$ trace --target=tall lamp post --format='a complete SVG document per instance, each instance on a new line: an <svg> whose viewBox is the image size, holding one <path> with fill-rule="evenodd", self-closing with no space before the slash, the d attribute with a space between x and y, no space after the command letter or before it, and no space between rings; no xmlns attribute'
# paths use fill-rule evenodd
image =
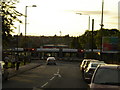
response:
<svg viewBox="0 0 120 90"><path fill-rule="evenodd" d="M84 15L88 15L89 19L88 17L88 30L90 30L90 15L86 14L78 13L75 14Z"/></svg>
<svg viewBox="0 0 120 90"><path fill-rule="evenodd" d="M31 5L33 6L25 6L25 41L26 39L26 35L27 31L26 33L27 29L27 8L30 7L38 7L35 5ZM26 59L28 58L25 58L24 63L25 66L26 63ZM25 43L25 48L27 48L27 43ZM25 57L26 57L26 51L25 53Z"/></svg>
<svg viewBox="0 0 120 90"><path fill-rule="evenodd" d="M38 7L35 5L31 5L33 6L26 6L25 9L25 37L26 37L27 25L27 8L30 7Z"/></svg>
<svg viewBox="0 0 120 90"><path fill-rule="evenodd" d="M89 55L87 57L87 55L86 53L87 58L89 56L89 58L93 58L93 35L94 23L94 19L92 19L92 41L91 46L92 44L91 48L91 52L92 52L90 56ZM78 13L75 14L83 15L87 15L89 17L88 20L88 30L90 30L90 15L86 14Z"/></svg>

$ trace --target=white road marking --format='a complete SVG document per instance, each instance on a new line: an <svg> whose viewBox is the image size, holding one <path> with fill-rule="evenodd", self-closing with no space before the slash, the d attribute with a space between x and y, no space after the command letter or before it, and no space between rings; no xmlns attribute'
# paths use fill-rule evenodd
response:
<svg viewBox="0 0 120 90"><path fill-rule="evenodd" d="M54 76L49 80L53 80L55 77L56 76L61 77L60 73L59 75L60 69L58 67L57 73L53 75L56 75ZM41 88L45 87L48 83L47 81L45 84L41 86ZM34 89L36 89L35 87Z"/></svg>
<svg viewBox="0 0 120 90"><path fill-rule="evenodd" d="M60 77L62 76L59 74L60 70L58 67L58 70L56 74L53 75Z"/></svg>
<svg viewBox="0 0 120 90"><path fill-rule="evenodd" d="M53 74L56 76L61 77L61 75L59 74Z"/></svg>
<svg viewBox="0 0 120 90"><path fill-rule="evenodd" d="M46 86L48 83L47 81L45 84L41 86L42 88Z"/></svg>
<svg viewBox="0 0 120 90"><path fill-rule="evenodd" d="M59 71L60 71L58 67L57 75L58 73L59 75Z"/></svg>
<svg viewBox="0 0 120 90"><path fill-rule="evenodd" d="M55 76L50 79L51 80L52 80L56 77Z"/></svg>

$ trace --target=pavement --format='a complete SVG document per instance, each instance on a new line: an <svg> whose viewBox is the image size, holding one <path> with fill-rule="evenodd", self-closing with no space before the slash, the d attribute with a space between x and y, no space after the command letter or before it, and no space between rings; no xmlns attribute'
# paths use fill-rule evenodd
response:
<svg viewBox="0 0 120 90"><path fill-rule="evenodd" d="M43 60L41 63L41 60L33 60L35 61L31 61L31 63L24 65L19 67L19 70L15 70L15 68L11 68L7 69L9 73L8 79L9 78L10 78L14 76L18 75L24 72L35 68L40 66L41 65L42 65Z"/></svg>

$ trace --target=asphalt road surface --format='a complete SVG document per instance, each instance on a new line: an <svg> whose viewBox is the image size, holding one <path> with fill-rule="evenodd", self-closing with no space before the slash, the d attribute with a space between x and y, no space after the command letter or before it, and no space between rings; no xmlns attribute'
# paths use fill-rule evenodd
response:
<svg viewBox="0 0 120 90"><path fill-rule="evenodd" d="M65 89L71 88L76 89L89 89L89 86L88 85L84 80L82 76L81 72L79 68L79 64L81 63L77 62L57 62L57 65L46 65L46 63L45 63L42 65L36 68L25 72L21 74L11 78L7 81L2 84L2 86L3 90L18 90L16 89L25 90L35 90L48 89L52 88L59 89L57 88L62 89L64 88Z"/></svg>

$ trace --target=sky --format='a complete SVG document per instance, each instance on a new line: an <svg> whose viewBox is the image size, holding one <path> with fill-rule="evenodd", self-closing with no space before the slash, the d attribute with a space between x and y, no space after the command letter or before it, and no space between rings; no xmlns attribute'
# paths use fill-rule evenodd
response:
<svg viewBox="0 0 120 90"><path fill-rule="evenodd" d="M48 36L52 36L56 35L58 36L62 35L62 36L70 34L68 35L73 36L79 36L83 34L88 29L89 15L90 17L90 30L92 30L92 19L94 19L94 30L98 30L100 29L101 19L102 1L103 0L20 0L20 2L16 4L17 10L22 13L25 14L25 6L29 6L27 9L27 35L32 35L43 36L41 35ZM113 29L113 28L118 29L118 3L120 0L104 0L104 13L103 20L104 28ZM13 31L16 32L13 34L21 33L25 34L25 17L20 17L20 18L23 22L23 24L15 23L17 29ZM33 5L35 5L38 7L29 7ZM81 15L77 14L75 13L81 13Z"/></svg>

